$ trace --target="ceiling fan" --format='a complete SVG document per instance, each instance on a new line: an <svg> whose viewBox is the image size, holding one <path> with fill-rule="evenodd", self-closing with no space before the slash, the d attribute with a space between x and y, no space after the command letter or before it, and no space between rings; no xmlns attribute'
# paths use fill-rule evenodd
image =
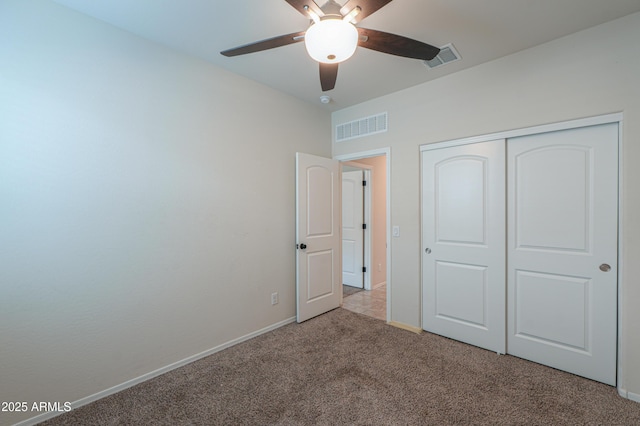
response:
<svg viewBox="0 0 640 426"><path fill-rule="evenodd" d="M431 60L440 52L439 48L403 36L355 26L359 22L380 9L393 0L349 0L342 6L334 0L329 0L321 7L312 0L284 0L302 14L313 21L307 30L275 37L220 52L223 56L231 57L270 49L304 41L308 54L320 64L320 79L322 91L332 90L335 86L339 64L352 56L358 46L393 55L424 60Z"/></svg>

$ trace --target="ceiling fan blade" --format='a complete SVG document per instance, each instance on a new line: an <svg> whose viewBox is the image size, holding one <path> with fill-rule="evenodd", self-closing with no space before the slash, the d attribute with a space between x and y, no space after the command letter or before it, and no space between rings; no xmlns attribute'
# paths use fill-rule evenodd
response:
<svg viewBox="0 0 640 426"><path fill-rule="evenodd" d="M374 30L362 28L357 28L360 35L359 46L389 54L405 57L423 60L431 60L440 52L439 48L430 45L419 41L395 34Z"/></svg>
<svg viewBox="0 0 640 426"><path fill-rule="evenodd" d="M340 11L343 16L347 15L350 12L356 7L360 7L360 12L351 20L354 24L359 22L368 16L374 13L380 9L384 6L393 0L349 0L341 9Z"/></svg>
<svg viewBox="0 0 640 426"><path fill-rule="evenodd" d="M328 91L334 89L336 83L339 64L335 63L333 64L319 63L320 67L320 79L322 91Z"/></svg>
<svg viewBox="0 0 640 426"><path fill-rule="evenodd" d="M311 17L305 8L305 6L308 6L309 10L314 13L319 17L323 17L324 13L316 3L312 0L284 0L306 17Z"/></svg>
<svg viewBox="0 0 640 426"><path fill-rule="evenodd" d="M299 32L275 37L256 42L219 52L225 56L230 57L247 54L270 49L279 47L299 42L304 40L304 35L306 31Z"/></svg>

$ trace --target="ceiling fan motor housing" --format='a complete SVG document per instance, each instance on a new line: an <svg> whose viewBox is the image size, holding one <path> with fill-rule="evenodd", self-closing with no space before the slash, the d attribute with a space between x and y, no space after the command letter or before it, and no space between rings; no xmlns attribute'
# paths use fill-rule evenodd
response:
<svg viewBox="0 0 640 426"><path fill-rule="evenodd" d="M307 30L305 36L305 45L310 56L316 61L324 63L339 63L351 57L355 51L358 44L358 31L354 25L341 19L337 19L333 17L328 17L319 22L311 25Z"/></svg>

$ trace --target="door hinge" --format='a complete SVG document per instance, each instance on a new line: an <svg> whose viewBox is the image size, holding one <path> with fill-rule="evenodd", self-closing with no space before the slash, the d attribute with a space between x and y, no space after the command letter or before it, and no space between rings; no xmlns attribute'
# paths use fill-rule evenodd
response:
<svg viewBox="0 0 640 426"><path fill-rule="evenodd" d="M363 223L362 225L362 229L365 230L367 229L367 225Z"/></svg>
<svg viewBox="0 0 640 426"><path fill-rule="evenodd" d="M362 181L362 186L367 186L367 181L365 180Z"/></svg>
<svg viewBox="0 0 640 426"><path fill-rule="evenodd" d="M367 272L366 269L366 267L362 267L362 272L364 272L362 273Z"/></svg>

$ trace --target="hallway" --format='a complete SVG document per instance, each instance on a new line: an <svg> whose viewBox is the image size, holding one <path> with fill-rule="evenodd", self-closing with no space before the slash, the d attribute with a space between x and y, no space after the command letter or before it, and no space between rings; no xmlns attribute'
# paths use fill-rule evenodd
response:
<svg viewBox="0 0 640 426"><path fill-rule="evenodd" d="M349 295L345 295L343 299L342 307L353 312L362 314L381 320L386 321L386 285L382 285L370 291L363 290Z"/></svg>

